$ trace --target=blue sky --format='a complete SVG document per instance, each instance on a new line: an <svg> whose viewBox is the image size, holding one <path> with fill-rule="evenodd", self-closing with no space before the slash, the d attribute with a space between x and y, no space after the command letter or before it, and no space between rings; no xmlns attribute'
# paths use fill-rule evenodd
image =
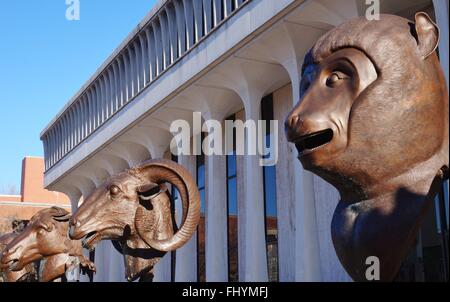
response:
<svg viewBox="0 0 450 302"><path fill-rule="evenodd" d="M0 192L11 185L20 188L21 162L25 156L43 156L43 149L39 136L40 132L64 105L71 98L129 33L144 17L155 4L155 0L80 0L80 21L69 21L65 18L67 6L64 0L0 0L0 102L1 106L0 149Z"/></svg>

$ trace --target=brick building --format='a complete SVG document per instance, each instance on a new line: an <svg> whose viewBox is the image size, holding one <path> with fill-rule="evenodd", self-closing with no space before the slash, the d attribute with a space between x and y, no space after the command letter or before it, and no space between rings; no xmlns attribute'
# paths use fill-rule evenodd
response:
<svg viewBox="0 0 450 302"><path fill-rule="evenodd" d="M67 208L70 212L70 202L68 198L65 194L57 192L52 192L45 189L43 185L44 169L44 162L43 158L35 157L25 157L22 162L21 195L0 195L0 234L12 231L12 225L14 221L19 221L28 220L36 213L41 210L55 205L60 207Z"/></svg>

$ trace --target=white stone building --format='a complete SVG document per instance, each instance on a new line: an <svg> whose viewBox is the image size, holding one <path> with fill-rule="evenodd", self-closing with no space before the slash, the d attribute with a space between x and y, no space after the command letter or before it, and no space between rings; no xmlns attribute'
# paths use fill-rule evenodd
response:
<svg viewBox="0 0 450 302"><path fill-rule="evenodd" d="M236 278L241 281L350 281L335 255L330 236L330 221L339 196L333 188L319 178L303 170L296 159L297 150L286 142L283 131L283 122L289 111L299 100L300 71L304 55L320 36L333 27L352 17L365 15L368 6L364 0L160 0L154 8L130 34L42 132L41 136L45 151L45 184L48 189L63 192L70 197L74 211L87 196L109 176L151 158L170 157L169 146L172 137L168 129L172 121L180 119L192 121L192 112L202 112L203 119L224 120L230 118L259 120L264 115L280 121L278 138L279 160L274 168L260 167L256 156L233 157L211 156L203 158L204 164L194 156L180 156L178 160L203 182L205 227L204 242L196 237L173 255L169 253L156 268L156 281L197 281L201 272L205 281L227 281ZM409 18L422 9L434 17L441 29L440 56L448 77L448 0L381 0L381 12L401 15ZM96 251L97 281L124 281L123 261L110 242L101 242ZM228 214L237 217L237 263L230 264ZM264 216L275 216L276 228L269 230ZM204 270L200 268L204 259L196 254L201 249L205 251ZM277 244L269 246L269 237ZM230 272L235 264L237 272Z"/></svg>

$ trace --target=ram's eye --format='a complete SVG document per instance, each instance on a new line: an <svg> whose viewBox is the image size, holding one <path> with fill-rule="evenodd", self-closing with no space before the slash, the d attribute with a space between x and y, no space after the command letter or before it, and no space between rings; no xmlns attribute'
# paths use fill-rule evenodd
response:
<svg viewBox="0 0 450 302"><path fill-rule="evenodd" d="M109 190L111 195L111 196L115 196L118 195L121 191L119 187L114 185L112 185Z"/></svg>
<svg viewBox="0 0 450 302"><path fill-rule="evenodd" d="M335 71L331 73L327 79L326 84L326 85L330 87L334 87L339 84L340 81L348 78L348 76L343 73L339 71Z"/></svg>

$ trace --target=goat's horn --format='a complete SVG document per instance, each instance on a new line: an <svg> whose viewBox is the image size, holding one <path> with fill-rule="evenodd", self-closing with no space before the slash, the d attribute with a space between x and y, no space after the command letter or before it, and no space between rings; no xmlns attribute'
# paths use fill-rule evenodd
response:
<svg viewBox="0 0 450 302"><path fill-rule="evenodd" d="M160 184L166 182L170 183L177 188L183 205L183 220L180 229L170 238L163 240L156 240L143 231L137 229L138 234L149 246L157 250L167 252L175 250L186 244L195 232L200 219L200 196L194 179L186 169L180 165L172 161L166 160L152 160L147 162L144 166L137 168L138 173L145 177L150 182Z"/></svg>
<svg viewBox="0 0 450 302"><path fill-rule="evenodd" d="M51 210L51 215L55 221L66 221L70 219L71 215L69 212L61 208L57 207L52 207Z"/></svg>

